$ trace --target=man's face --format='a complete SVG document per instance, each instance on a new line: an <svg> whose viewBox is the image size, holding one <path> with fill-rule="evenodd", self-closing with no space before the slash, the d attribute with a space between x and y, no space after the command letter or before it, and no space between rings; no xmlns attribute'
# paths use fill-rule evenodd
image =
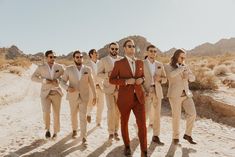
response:
<svg viewBox="0 0 235 157"><path fill-rule="evenodd" d="M147 52L148 52L148 58L153 59L155 59L157 54L157 49L155 48L149 48Z"/></svg>
<svg viewBox="0 0 235 157"><path fill-rule="evenodd" d="M47 56L47 62L50 64L54 64L55 60L56 57L54 53L50 54Z"/></svg>
<svg viewBox="0 0 235 157"><path fill-rule="evenodd" d="M78 53L76 55L75 53L74 60L75 64L78 66L82 65L83 61L83 57L82 54Z"/></svg>
<svg viewBox="0 0 235 157"><path fill-rule="evenodd" d="M178 63L184 64L185 63L186 55L185 53L181 53L178 58Z"/></svg>
<svg viewBox="0 0 235 157"><path fill-rule="evenodd" d="M112 44L109 49L110 55L113 56L117 56L117 55L119 52L119 46L115 44Z"/></svg>
<svg viewBox="0 0 235 157"><path fill-rule="evenodd" d="M128 43L127 41L125 48L124 46L124 50L126 54L126 55L133 56L134 56L135 52L135 45L133 41L129 41Z"/></svg>
<svg viewBox="0 0 235 157"><path fill-rule="evenodd" d="M91 54L91 59L96 61L98 58L98 54L95 50L95 52L92 53L94 54Z"/></svg>

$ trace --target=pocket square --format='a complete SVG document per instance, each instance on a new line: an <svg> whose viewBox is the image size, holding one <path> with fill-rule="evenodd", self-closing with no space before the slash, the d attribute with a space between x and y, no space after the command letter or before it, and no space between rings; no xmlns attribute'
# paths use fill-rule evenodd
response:
<svg viewBox="0 0 235 157"><path fill-rule="evenodd" d="M139 70L142 70L142 68L139 68Z"/></svg>
<svg viewBox="0 0 235 157"><path fill-rule="evenodd" d="M56 73L60 71L58 70L55 71Z"/></svg>

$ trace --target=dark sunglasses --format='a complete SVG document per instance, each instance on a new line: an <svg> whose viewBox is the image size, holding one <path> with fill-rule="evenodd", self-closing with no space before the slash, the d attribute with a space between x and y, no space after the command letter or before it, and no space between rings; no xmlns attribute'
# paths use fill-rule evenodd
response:
<svg viewBox="0 0 235 157"><path fill-rule="evenodd" d="M158 51L154 50L149 50L149 52L151 52L152 54L152 52L156 53Z"/></svg>
<svg viewBox="0 0 235 157"><path fill-rule="evenodd" d="M75 56L76 60L77 59L83 58L83 56Z"/></svg>
<svg viewBox="0 0 235 157"><path fill-rule="evenodd" d="M54 59L57 57L55 56L47 56L51 59L55 58Z"/></svg>
<svg viewBox="0 0 235 157"><path fill-rule="evenodd" d="M127 45L128 48L135 48L135 45Z"/></svg>
<svg viewBox="0 0 235 157"><path fill-rule="evenodd" d="M112 52L114 50L116 50L117 52L118 48L111 48Z"/></svg>

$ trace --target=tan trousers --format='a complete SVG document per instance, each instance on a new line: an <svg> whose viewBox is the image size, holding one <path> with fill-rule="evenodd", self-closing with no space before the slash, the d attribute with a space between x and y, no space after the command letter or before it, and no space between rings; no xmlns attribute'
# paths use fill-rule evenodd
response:
<svg viewBox="0 0 235 157"><path fill-rule="evenodd" d="M50 94L45 98L41 98L42 108L43 112L43 116L45 127L46 130L50 130L50 121L51 105L53 110L54 127L54 133L58 133L60 130L60 116L61 100L61 96L58 92L54 92Z"/></svg>
<svg viewBox="0 0 235 157"><path fill-rule="evenodd" d="M179 139L179 130L181 114L181 108L183 107L185 111L186 115L186 129L185 134L189 136L193 135L192 134L192 131L193 127L196 117L196 111L194 103L192 98L191 98L184 96L185 97L173 98L169 98L170 103L172 111L172 119L173 135L173 139Z"/></svg>
<svg viewBox="0 0 235 157"><path fill-rule="evenodd" d="M86 118L87 112L87 103L81 102L82 103L78 103L78 101L74 100L69 100L70 107L71 121L72 126L72 130L77 130L78 128L78 117L77 115L79 111L80 128L81 132L80 136L82 137L80 138L86 138L87 136L87 122Z"/></svg>
<svg viewBox="0 0 235 157"><path fill-rule="evenodd" d="M108 111L107 109L107 116L108 130L109 134L112 134L117 133L118 129L119 131L120 114L117 106L117 94L119 93L115 92L114 94L105 94L106 102Z"/></svg>
<svg viewBox="0 0 235 157"><path fill-rule="evenodd" d="M148 94L150 95L146 97L145 109L146 111L146 120L149 119L149 124L153 124L153 135L155 136L159 136L160 134L160 125L161 109L161 105L162 99L158 99L155 92L152 92Z"/></svg>
<svg viewBox="0 0 235 157"><path fill-rule="evenodd" d="M96 124L100 124L102 119L102 115L104 107L104 94L100 88L98 86L96 89L97 98L96 102L97 100L96 106L97 110L96 108ZM88 104L87 113L88 116L91 116L91 112L93 108L94 107L92 103L92 98L93 98L91 95L90 100Z"/></svg>

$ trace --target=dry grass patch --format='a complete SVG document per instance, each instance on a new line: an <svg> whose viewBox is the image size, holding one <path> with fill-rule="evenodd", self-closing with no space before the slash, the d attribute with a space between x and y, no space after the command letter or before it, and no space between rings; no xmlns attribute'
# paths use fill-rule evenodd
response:
<svg viewBox="0 0 235 157"><path fill-rule="evenodd" d="M214 68L214 74L217 76L226 76L230 71L229 67L225 66L227 65L221 64L223 65L219 65Z"/></svg>

